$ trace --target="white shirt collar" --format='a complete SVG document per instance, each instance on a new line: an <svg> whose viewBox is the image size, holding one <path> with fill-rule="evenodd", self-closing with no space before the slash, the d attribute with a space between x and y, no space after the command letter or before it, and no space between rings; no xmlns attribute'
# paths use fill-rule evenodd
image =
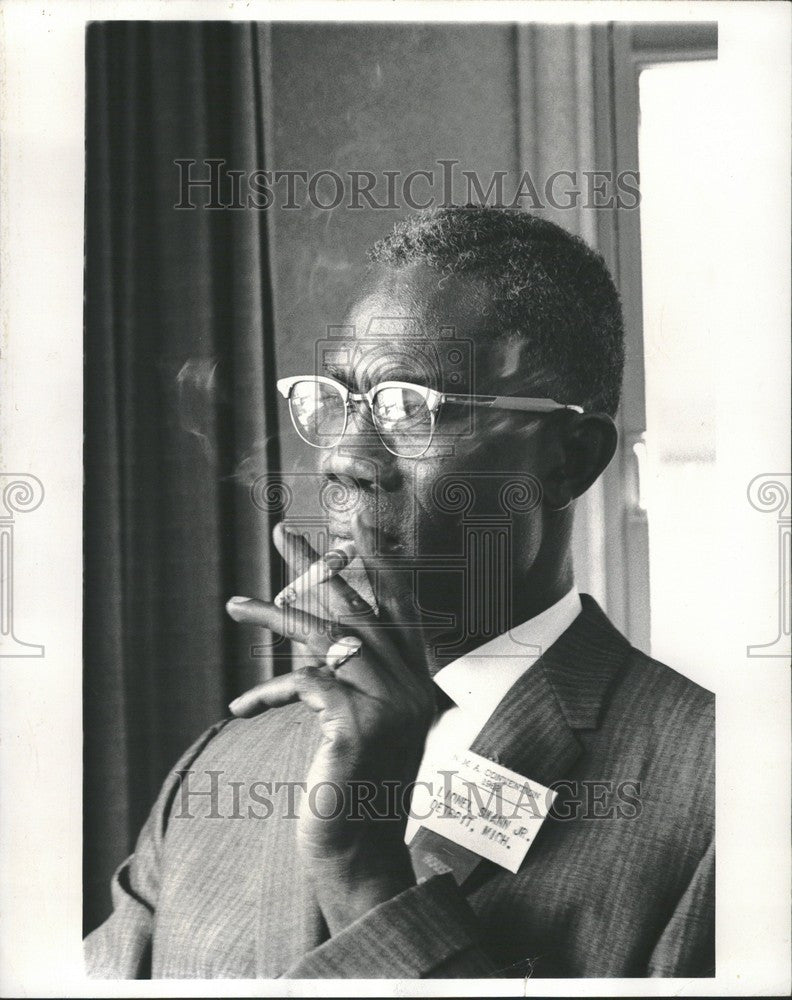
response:
<svg viewBox="0 0 792 1000"><path fill-rule="evenodd" d="M483 721L490 716L511 687L560 636L583 610L578 591L574 586L563 598L542 613L498 636L452 662L437 672L433 680L461 709Z"/></svg>

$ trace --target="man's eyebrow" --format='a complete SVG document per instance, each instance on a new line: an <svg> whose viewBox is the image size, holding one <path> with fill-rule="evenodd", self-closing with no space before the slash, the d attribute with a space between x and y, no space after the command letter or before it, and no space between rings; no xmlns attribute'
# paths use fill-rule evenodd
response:
<svg viewBox="0 0 792 1000"><path fill-rule="evenodd" d="M400 381L432 387L435 380L420 374L405 367L387 369L387 373L383 375L381 381ZM357 383L355 378L345 366L332 362L322 362L322 373L337 380L353 391L357 391Z"/></svg>

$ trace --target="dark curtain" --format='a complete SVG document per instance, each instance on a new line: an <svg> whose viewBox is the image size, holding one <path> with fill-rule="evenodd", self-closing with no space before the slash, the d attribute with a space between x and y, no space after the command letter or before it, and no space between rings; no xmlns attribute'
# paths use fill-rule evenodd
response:
<svg viewBox="0 0 792 1000"><path fill-rule="evenodd" d="M115 22L90 24L87 31L84 586L84 879L86 931L110 913L109 878L128 852L168 769L203 729L226 714L227 701L271 669L259 635L246 634L225 617L224 602L232 593L270 595L274 586L269 517L251 501L251 478L278 467L271 293L265 213L253 210L179 210L179 157L198 160L194 175L205 176L204 158L226 159L228 168L250 171L264 167L265 27L251 24Z"/></svg>

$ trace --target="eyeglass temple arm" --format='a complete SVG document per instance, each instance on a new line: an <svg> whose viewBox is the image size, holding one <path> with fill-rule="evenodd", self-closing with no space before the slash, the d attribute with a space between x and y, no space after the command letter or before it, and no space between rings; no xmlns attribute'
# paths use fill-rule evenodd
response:
<svg viewBox="0 0 792 1000"><path fill-rule="evenodd" d="M544 398L501 396L471 395L443 393L439 398L443 401L454 401L497 409L536 412L550 412L561 409L566 409L580 413L584 412L583 408L574 404L565 404ZM290 377L277 380L278 389L284 397L288 399L292 385L303 377ZM365 398L365 394L359 394L348 392L348 400Z"/></svg>
<svg viewBox="0 0 792 1000"><path fill-rule="evenodd" d="M539 412L550 412L561 409L566 409L580 413L584 412L583 408L574 404L563 404L550 399L542 398L502 396L469 396L454 394L443 394L443 400L465 402L471 405L484 406L497 409Z"/></svg>

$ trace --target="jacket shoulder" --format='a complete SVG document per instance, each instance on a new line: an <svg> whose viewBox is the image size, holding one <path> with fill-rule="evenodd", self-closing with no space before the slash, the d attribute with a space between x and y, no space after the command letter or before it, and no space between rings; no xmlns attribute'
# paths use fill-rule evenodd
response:
<svg viewBox="0 0 792 1000"><path fill-rule="evenodd" d="M660 773L664 774L663 783L680 788L696 789L705 800L711 800L714 790L715 746L715 695L678 671L632 647L606 713L606 726L637 760L643 760L645 767L656 775L658 782Z"/></svg>
<svg viewBox="0 0 792 1000"><path fill-rule="evenodd" d="M622 684L634 689L651 705L657 709L665 706L679 710L688 705L691 714L700 715L702 723L714 722L715 694L675 669L634 647L630 647L622 677Z"/></svg>

